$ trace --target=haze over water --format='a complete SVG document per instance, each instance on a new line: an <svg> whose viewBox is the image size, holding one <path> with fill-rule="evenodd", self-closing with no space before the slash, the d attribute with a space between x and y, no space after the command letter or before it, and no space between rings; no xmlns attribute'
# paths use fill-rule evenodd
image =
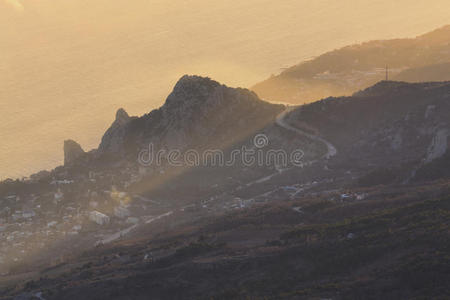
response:
<svg viewBox="0 0 450 300"><path fill-rule="evenodd" d="M450 23L450 4L448 0L422 1L400 0L396 1L304 0L267 1L263 0L230 1L196 0L136 0L130 1L112 0L0 0L0 179L25 176L42 169L50 169L62 163L63 156L62 141L69 138L76 140L87 150L97 147L104 132L113 120L116 109L123 107L132 115L141 115L161 105L179 77L185 74L204 75L232 86L249 87L286 67L322 53L345 45L369 40L416 36Z"/></svg>

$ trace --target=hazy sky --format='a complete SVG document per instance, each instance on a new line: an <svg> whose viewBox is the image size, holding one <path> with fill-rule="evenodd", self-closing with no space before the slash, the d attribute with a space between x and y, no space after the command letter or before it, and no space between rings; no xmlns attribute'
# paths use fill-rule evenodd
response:
<svg viewBox="0 0 450 300"><path fill-rule="evenodd" d="M352 43L381 38L412 37L450 23L450 1L446 0L352 0L242 0L238 1L192 0L0 0L0 178L23 176L44 168L51 168L63 162L62 144L64 139L71 138L77 140L87 150L97 146L103 133L112 121L116 109L123 106L130 114L141 115L162 104L177 79L184 73L206 75L230 85L248 87L285 67L332 49Z"/></svg>

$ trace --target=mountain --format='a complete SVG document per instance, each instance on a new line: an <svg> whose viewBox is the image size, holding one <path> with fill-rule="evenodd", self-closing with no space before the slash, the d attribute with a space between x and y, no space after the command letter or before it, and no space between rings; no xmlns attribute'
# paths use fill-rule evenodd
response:
<svg viewBox="0 0 450 300"><path fill-rule="evenodd" d="M291 112L287 118L292 125L298 128L312 129L336 146L340 153L337 159L347 168L361 169L367 172L376 168L401 168L409 174L398 174L397 181L407 180L410 172L415 173L415 168L419 168L444 155L448 148L448 137L450 133L450 124L448 117L450 110L450 82L428 83L412 83L384 81L357 93L350 97L330 98L303 106ZM385 176L386 183L396 181L392 178Z"/></svg>
<svg viewBox="0 0 450 300"><path fill-rule="evenodd" d="M326 53L311 60L303 62L287 69L280 74L255 85L252 89L264 99L299 104L308 102L330 96L347 95L372 85L386 77L386 66L389 70L389 78L396 80L406 80L417 81L412 73L421 74L420 81L440 81L449 80L446 71L446 64L450 62L450 24L426 34L410 39L378 40L349 46ZM410 68L410 75L406 74ZM413 71L418 68L427 68Z"/></svg>
<svg viewBox="0 0 450 300"><path fill-rule="evenodd" d="M115 120L102 139L99 149L86 153L74 142L66 142L70 162L49 172L42 172L29 179L0 182L1 247L0 252L0 299L254 299L269 297L275 299L358 299L367 297L393 299L442 298L449 294L449 200L450 184L448 138L450 131L450 82L414 83L383 81L347 97L335 97L296 107L265 103L249 90L229 88L208 78L183 76L162 107L140 117L131 117L122 109L118 110ZM271 152L273 158L293 153L301 154L298 161L291 154L287 165L266 161L249 164L236 161L232 165L144 166L137 159L141 149L149 143L166 150L238 150L246 147L262 157Z"/></svg>
<svg viewBox="0 0 450 300"><path fill-rule="evenodd" d="M74 162L81 156L85 153L81 146L76 142L72 140L68 140L64 141L64 165L68 165Z"/></svg>
<svg viewBox="0 0 450 300"><path fill-rule="evenodd" d="M99 147L99 152L106 153L135 155L137 150L147 146L152 142L157 148L176 149L182 150L192 147L196 148L217 145L230 145L272 122L276 116L282 109L282 105L274 105L260 100L255 93L245 89L232 89L208 78L186 75L179 80L165 102L163 106L139 118L130 118L123 110L119 110L114 122L105 134Z"/></svg>
<svg viewBox="0 0 450 300"><path fill-rule="evenodd" d="M316 156L321 145L304 140L289 141L289 134L281 132L275 123L276 117L284 110L284 106L261 101L253 91L240 88L231 88L205 77L185 75L178 81L162 106L140 117L130 117L122 108L117 111L115 119L103 136L98 149L91 151L66 168L66 172L78 177L83 177L86 169L98 172L122 172L125 167L139 180L128 178L127 183L134 193L143 195L147 197L174 198L180 203L189 203L200 197L209 197L210 193L209 187L224 183L228 186L232 183L231 177L235 181L255 180L276 172L274 163L259 165L255 163L250 166L243 165L242 152L237 156L232 156L231 152L246 147L250 149L255 147L253 141L256 134L263 133L270 143L264 151L271 149L290 149L301 148L305 157L309 159ZM186 159L185 153L192 153L196 158L195 167L184 163ZM176 166L170 162L168 156L171 151L179 152ZM233 158L236 162L229 165L224 164ZM221 165L210 168L215 162ZM143 162L142 158L153 160Z"/></svg>

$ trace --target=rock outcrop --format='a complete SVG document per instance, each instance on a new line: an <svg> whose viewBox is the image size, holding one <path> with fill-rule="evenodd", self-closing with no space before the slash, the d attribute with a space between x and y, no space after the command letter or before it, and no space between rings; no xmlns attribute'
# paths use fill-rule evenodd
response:
<svg viewBox="0 0 450 300"><path fill-rule="evenodd" d="M197 76L183 76L178 82L161 109L162 114L161 127L164 131L167 148L182 148L190 144L203 144L208 141L219 140L225 140L233 136L239 137L239 133L256 128L258 124L267 123L276 113L278 106L261 101L255 93L245 89L236 89L228 87L210 79Z"/></svg>
<svg viewBox="0 0 450 300"><path fill-rule="evenodd" d="M81 146L76 142L72 140L67 140L65 141L64 142L64 165L68 165L72 163L85 153Z"/></svg>
<svg viewBox="0 0 450 300"><path fill-rule="evenodd" d="M126 111L122 107L116 112L116 116L115 120L109 128L105 133L100 144L99 149L102 152L108 151L116 153L120 151L124 142L123 137L124 139L126 125L130 122L131 119Z"/></svg>
<svg viewBox="0 0 450 300"><path fill-rule="evenodd" d="M280 105L275 105L260 100L256 94L246 89L228 87L208 78L185 75L179 80L161 108L155 110L139 118L131 118L122 110L117 111L116 119L103 137L99 149L101 153L125 154L147 146L151 142L156 148L175 149L181 150L191 147L230 143L246 134L263 127L274 120L275 116L284 108Z"/></svg>

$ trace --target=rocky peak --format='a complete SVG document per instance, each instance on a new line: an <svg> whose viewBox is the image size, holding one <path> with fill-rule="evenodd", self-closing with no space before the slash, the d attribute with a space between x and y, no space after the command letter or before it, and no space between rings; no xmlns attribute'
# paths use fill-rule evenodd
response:
<svg viewBox="0 0 450 300"><path fill-rule="evenodd" d="M246 89L228 87L206 77L185 75L179 80L161 108L139 118L130 118L124 111L119 110L115 121L102 138L99 150L105 152L123 154L129 149L137 149L150 143L168 148L184 149L188 146L210 143L216 140L225 140L231 137L238 138L237 132L244 133L256 127L260 128L272 120L282 107L261 101L256 94Z"/></svg>
<svg viewBox="0 0 450 300"><path fill-rule="evenodd" d="M176 84L172 92L167 98L165 103L161 108L163 115L173 120L174 118L190 119L190 117L201 117L213 110L222 109L226 110L236 108L243 105L249 105L256 106L264 104L255 93L249 90L240 88L231 88L221 84L207 77L193 76L185 75Z"/></svg>
<svg viewBox="0 0 450 300"><path fill-rule="evenodd" d="M185 75L177 82L171 94L167 98L165 103L162 108L163 111L168 112L170 111L184 109L204 104L210 97L218 88L223 86L217 82L205 77Z"/></svg>
<svg viewBox="0 0 450 300"><path fill-rule="evenodd" d="M117 110L116 115L115 123L120 124L118 125L123 125L129 122L130 120L130 118L127 112L122 108L121 108Z"/></svg>
<svg viewBox="0 0 450 300"><path fill-rule="evenodd" d="M81 146L76 142L72 140L65 140L64 143L64 165L67 165L73 162L85 153Z"/></svg>
<svg viewBox="0 0 450 300"><path fill-rule="evenodd" d="M117 110L115 119L109 128L105 133L100 144L99 149L100 151L104 151L108 150L114 152L119 151L123 142L123 137L125 133L125 127L128 125L132 118L128 114L123 108Z"/></svg>
<svg viewBox="0 0 450 300"><path fill-rule="evenodd" d="M256 94L246 89L238 88L230 88L206 77L184 75L177 83L161 109L162 115L161 125L162 131L168 139L166 141L168 147L175 147L179 148L195 140L200 137L210 139L218 136L218 132L222 132L229 128L234 127L226 123L234 121L244 123L247 117L249 119L255 114L261 113L261 117L269 111L268 104L260 100Z"/></svg>

